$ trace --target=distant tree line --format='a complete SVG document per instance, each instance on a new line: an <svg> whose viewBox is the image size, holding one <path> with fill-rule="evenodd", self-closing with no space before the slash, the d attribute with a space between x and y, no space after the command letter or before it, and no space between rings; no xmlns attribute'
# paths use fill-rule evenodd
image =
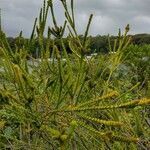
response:
<svg viewBox="0 0 150 150"><path fill-rule="evenodd" d="M99 53L108 53L109 46L108 45L108 36L104 35L99 35L95 36L90 36L88 37L89 41L89 44L87 54L94 53L94 52ZM139 45L150 44L150 34L138 34L134 35L129 35L132 36L132 44L137 45ZM7 37L8 41L13 51L15 48L15 46L20 47L29 41L29 39L22 38L17 37L15 38L11 37ZM38 40L35 39L33 44L29 51L30 51L33 56L35 56L38 50L38 52L40 51L39 47ZM61 44L59 39L49 39L52 41L49 43L55 43L60 50L62 49ZM67 37L63 39L65 46L67 50L67 52L71 52L69 47L68 38L70 37ZM110 44L113 45L113 41L118 37L116 36L110 36ZM78 37L81 39L84 37L81 35ZM46 39L45 40L46 42Z"/></svg>

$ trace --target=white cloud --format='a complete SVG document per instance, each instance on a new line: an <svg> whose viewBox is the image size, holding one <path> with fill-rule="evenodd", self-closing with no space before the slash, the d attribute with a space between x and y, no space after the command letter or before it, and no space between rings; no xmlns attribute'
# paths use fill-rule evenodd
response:
<svg viewBox="0 0 150 150"><path fill-rule="evenodd" d="M84 33L86 24L87 24L89 15L92 13L94 14L92 25L90 31L90 33L94 35L99 34L117 34L119 28L123 28L126 24L130 23L132 27L131 29L131 33L146 33L144 32L150 33L150 16L149 12L150 8L150 0L75 0L76 23L79 33L82 34ZM37 17L43 0L0 0L0 7L2 10L2 16L3 26L6 33L10 36L14 36L20 32L22 29L25 35L25 36L29 36L31 32L33 23L35 17ZM60 5L59 0L54 0L55 3L56 13L59 24L62 24L64 18L64 14ZM51 17L49 17L48 25L53 23L50 21Z"/></svg>

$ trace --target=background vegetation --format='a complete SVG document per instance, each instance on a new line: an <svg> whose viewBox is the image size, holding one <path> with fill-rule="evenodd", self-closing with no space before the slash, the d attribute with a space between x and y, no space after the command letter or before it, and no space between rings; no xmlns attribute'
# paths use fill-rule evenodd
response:
<svg viewBox="0 0 150 150"><path fill-rule="evenodd" d="M90 44L89 45L89 49L90 49L87 54L90 54L95 52L96 53L107 53L109 52L108 43L108 36L106 35L98 35L96 36L88 36ZM150 44L150 35L148 34L137 34L135 35L129 35L133 38L132 39L131 43L134 45L136 45L140 47L147 46L149 46ZM14 38L12 37L8 37L7 39L11 47L11 48L15 50L15 45L18 39L18 37ZM70 53L71 51L69 47L68 40L69 37L65 37L67 38L63 38L63 40L65 44L67 51L68 52ZM38 40L37 42L34 46L32 52L34 57L36 54L36 52L38 48ZM111 45L113 46L113 41L118 37L116 36L110 36ZM58 47L62 46L61 45L61 43L59 39L55 39L55 42ZM83 39L83 35L79 35L80 38ZM22 42L25 40L30 40L28 39L24 39ZM50 40L53 41L53 39ZM59 48L60 50L62 49L60 48ZM46 36L45 39L46 41Z"/></svg>

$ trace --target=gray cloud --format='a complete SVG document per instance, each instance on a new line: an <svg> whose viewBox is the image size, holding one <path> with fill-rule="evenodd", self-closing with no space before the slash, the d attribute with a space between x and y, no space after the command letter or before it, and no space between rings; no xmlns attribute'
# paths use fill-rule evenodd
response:
<svg viewBox="0 0 150 150"><path fill-rule="evenodd" d="M75 0L75 12L77 29L81 35L84 32L86 24L88 21L88 17L93 12L94 16L90 31L90 34L94 35L101 34L117 34L119 28L123 29L128 22L131 26L131 34L140 33L150 33L150 0ZM43 0L0 0L0 7L2 10L2 15L3 27L8 36L16 36L22 29L25 36L29 36L31 32L35 16L37 17ZM55 0L56 15L58 20L60 24L63 22L64 16L62 8L60 4L59 0ZM48 24L52 25L51 18L49 18Z"/></svg>

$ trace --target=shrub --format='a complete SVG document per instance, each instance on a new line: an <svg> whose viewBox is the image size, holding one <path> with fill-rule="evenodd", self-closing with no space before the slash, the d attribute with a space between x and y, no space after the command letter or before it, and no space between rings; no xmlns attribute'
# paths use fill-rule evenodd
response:
<svg viewBox="0 0 150 150"><path fill-rule="evenodd" d="M12 51L3 32L0 33L1 45L0 52L1 50L3 60L1 62L2 70L0 73L2 81L0 84L0 145L1 149L77 149L131 149L144 148L148 147L149 124L147 123L148 114L147 110L150 103L149 98L135 99L124 98L129 92L139 86L137 84L124 93L115 84L119 79L114 79L114 73L123 60L123 52L127 47L131 39L127 35L130 26L126 26L124 36L119 35L118 39L116 40L113 48L110 47L110 52L116 52L109 55L94 56L88 60L85 54L88 46L88 31L93 15L90 16L83 40L79 39L75 26L73 0L71 0L71 14L70 12L66 0L61 0L65 13L66 19L62 26L58 26L54 13L52 0L48 0L48 2L44 1L44 5L40 12L38 25L36 18L31 38L27 41L20 45L19 39L23 40L22 33L18 38L15 52ZM30 56L30 48L34 45L37 39L41 53L40 59L35 59ZM49 27L45 46L44 34L46 22L49 10L51 11L54 27ZM68 26L70 38L67 38L72 54L67 54L63 39L66 26ZM62 49L60 53L54 41L49 40L52 35L60 40Z"/></svg>

